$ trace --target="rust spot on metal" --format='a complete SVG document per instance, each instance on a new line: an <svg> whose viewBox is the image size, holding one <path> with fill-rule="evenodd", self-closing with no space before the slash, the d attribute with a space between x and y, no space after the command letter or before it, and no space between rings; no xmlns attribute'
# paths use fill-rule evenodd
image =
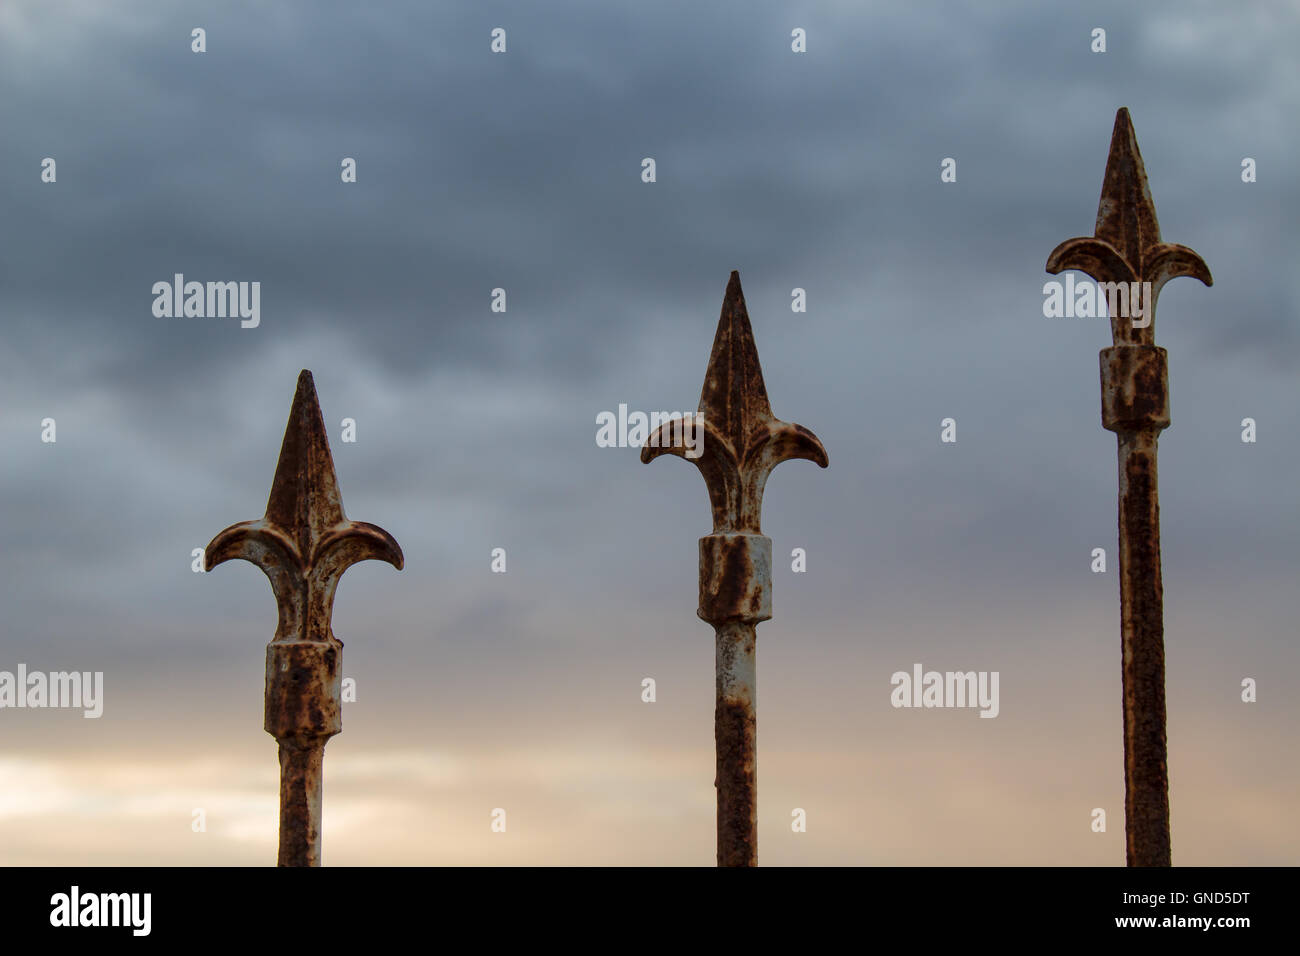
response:
<svg viewBox="0 0 1300 956"><path fill-rule="evenodd" d="M715 626L716 680L715 738L717 750L718 862L719 866L756 866L755 624L771 617L771 540L761 533L761 507L766 480L772 469L782 461L803 457L827 468L828 460L824 446L808 428L776 419L771 410L737 271L731 272L698 407L704 430L702 453L693 458L676 423L662 425L641 449L643 462L671 453L694 463L702 472L710 498L714 531L699 541L699 617Z"/></svg>
<svg viewBox="0 0 1300 956"><path fill-rule="evenodd" d="M291 740L280 741L279 756L281 772L279 825L281 838L278 866L319 866L320 862L323 751L325 743L323 739L318 742L303 745ZM285 833L298 834L299 838L285 842Z"/></svg>
<svg viewBox="0 0 1300 956"><path fill-rule="evenodd" d="M765 536L742 533L719 533L700 538L700 584L698 617L715 624L733 622L757 623L771 618L771 540Z"/></svg>
<svg viewBox="0 0 1300 956"><path fill-rule="evenodd" d="M333 601L339 578L350 565L369 559L385 560L400 570L405 562L399 544L382 528L346 518L311 373L305 370L300 374L264 518L235 524L219 533L204 551L207 570L235 557L255 563L266 573L278 603L279 626L266 654L265 729L280 742L281 792L279 866L320 865L321 772L325 742L341 730L341 642L333 634L331 624Z"/></svg>
<svg viewBox="0 0 1300 956"><path fill-rule="evenodd" d="M756 752L756 722L754 710L739 702L719 700L715 708L716 775L717 801L717 866L753 866L757 864L757 803L756 770L753 762Z"/></svg>
<svg viewBox="0 0 1300 956"><path fill-rule="evenodd" d="M1102 397L1102 422L1106 429L1118 432L1147 429L1162 430L1170 425L1167 356L1166 350L1154 345L1121 345L1101 350L1100 357Z"/></svg>
<svg viewBox="0 0 1300 956"><path fill-rule="evenodd" d="M1065 241L1050 254L1046 268L1050 274L1078 268L1100 283L1150 283L1143 316L1124 315L1116 302L1110 302L1113 346L1100 352L1103 427L1116 432L1119 463L1119 536L1126 798L1126 853L1129 866L1171 866L1164 673L1163 610L1157 472L1158 433L1170 424L1166 351L1154 345L1154 314L1159 291L1165 282L1177 276L1192 276L1211 286L1213 279L1203 259L1188 247L1162 242L1148 181L1128 110L1121 107L1116 116L1094 234Z"/></svg>

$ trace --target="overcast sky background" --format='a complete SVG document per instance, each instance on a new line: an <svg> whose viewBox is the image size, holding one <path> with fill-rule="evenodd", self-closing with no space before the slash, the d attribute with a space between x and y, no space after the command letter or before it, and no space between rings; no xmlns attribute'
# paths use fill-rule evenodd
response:
<svg viewBox="0 0 1300 956"><path fill-rule="evenodd" d="M763 523L775 546L774 619L759 626L760 855L764 864L1120 864L1124 863L1115 440L1100 424L1097 351L1111 342L1106 320L1043 318L1044 260L1060 240L1092 233L1115 109L1130 107L1166 240L1193 246L1214 272L1214 288L1179 279L1161 293L1156 340L1169 350L1173 424L1160 443L1174 863L1294 864L1300 860L1297 675L1297 239L1300 10L1269 3L954 4L138 2L0 1L0 527L0 670L104 670L105 713L0 710L0 863L271 864L275 854L276 744L262 729L263 647L275 632L275 604L261 571L240 561L195 575L190 554L227 525L262 515L299 369L314 371L348 516L384 526L405 549L405 571L372 561L346 572L333 619L358 695L326 753L324 861L331 864L713 863L713 632L696 617L696 539L712 526L697 469L594 444L598 411L695 408L729 271L739 269L774 412L820 436L831 464L784 463L768 482ZM1002 712L891 709L889 676L917 661L930 670L999 670ZM151 285L180 271L190 280L261 281L261 322L153 317ZM957 419L958 443L940 444L940 419ZM1109 572L1089 572L1092 548L1107 548ZM1258 703L1240 702L1242 678L1259 680ZM342 157L357 159L358 182L339 182ZM790 572L791 548L807 549L808 573ZM508 810L507 833L489 832L492 808ZM489 311L492 288L507 289L508 313ZM939 182L942 158L957 159L957 183ZM507 549L508 573L489 572L494 547ZM507 29L508 53L488 51L496 26ZM808 53L790 52L792 28L807 30ZM808 833L790 832L792 808L807 810ZM791 312L791 288L807 289L808 312ZM1239 440L1245 416L1258 420L1258 443ZM357 420L357 443L339 441L342 418ZM1090 832L1092 808L1108 811L1107 833ZM1258 183L1240 182L1245 156L1258 161ZM57 444L39 440L44 417L57 419ZM207 29L207 53L190 52L194 26ZM641 702L641 678L657 680L658 702ZM39 180L45 156L57 159L57 184ZM1107 29L1107 53L1089 51L1095 26ZM640 182L645 156L657 160L657 183Z"/></svg>

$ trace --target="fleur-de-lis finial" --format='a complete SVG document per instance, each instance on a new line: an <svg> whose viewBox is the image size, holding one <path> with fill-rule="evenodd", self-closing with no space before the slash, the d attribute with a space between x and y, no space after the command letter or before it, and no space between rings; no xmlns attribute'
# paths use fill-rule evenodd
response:
<svg viewBox="0 0 1300 956"><path fill-rule="evenodd" d="M1082 271L1100 283L1123 282L1151 282L1148 321L1136 326L1129 317L1119 315L1112 302L1111 317L1114 344L1154 344L1154 317L1157 295L1165 282L1179 276L1193 276L1208 286L1213 282L1209 269L1198 254L1186 246L1162 241L1147 177L1128 110L1121 107L1116 116L1099 205L1094 236L1069 239L1058 245L1048 257L1046 270L1053 274L1072 269Z"/></svg>
<svg viewBox="0 0 1300 956"><path fill-rule="evenodd" d="M205 568L209 570L230 559L244 559L260 567L269 578L280 612L275 642L309 641L336 642L330 623L335 592L342 573L352 564L369 559L384 560L400 570L404 560L400 546L386 531L370 523L349 521L344 512L324 424L310 370L300 374L264 518L235 524L216 535L205 551Z"/></svg>
<svg viewBox="0 0 1300 956"><path fill-rule="evenodd" d="M641 449L642 462L648 462L663 454L674 454L696 464L705 478L711 501L715 532L760 532L762 498L768 474L782 461L800 458L813 461L824 468L828 465L827 453L819 440L808 428L776 419L770 407L738 272L731 272L698 407L703 427L703 453L693 458L679 424L662 424Z"/></svg>

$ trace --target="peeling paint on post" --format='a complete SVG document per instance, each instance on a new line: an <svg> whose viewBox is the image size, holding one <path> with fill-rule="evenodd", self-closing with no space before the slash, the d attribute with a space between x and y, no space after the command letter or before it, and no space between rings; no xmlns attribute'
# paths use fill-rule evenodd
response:
<svg viewBox="0 0 1300 956"><path fill-rule="evenodd" d="M258 520L239 523L220 532L205 549L206 570L235 557L250 561L266 572L278 604L279 626L266 654L265 729L278 740L281 776L278 866L320 866L323 751L328 738L341 731L341 642L333 635L331 623L333 601L339 578L350 565L366 559L384 560L401 570L404 557L396 541L378 526L346 519L311 372L304 370L300 375L265 516Z"/></svg>
<svg viewBox="0 0 1300 956"><path fill-rule="evenodd" d="M712 507L714 530L699 541L699 617L715 626L716 720L717 862L719 866L757 866L756 703L756 624L771 618L771 540L760 532L761 503L767 475L781 461L802 457L826 468L828 457L820 441L808 429L776 419L771 411L737 271L730 275L699 405L704 430L702 454L691 458L680 423L663 424L644 445L640 458L647 463L662 454L674 454L696 464L704 476Z"/></svg>
<svg viewBox="0 0 1300 956"><path fill-rule="evenodd" d="M1145 170L1127 108L1120 108L1116 117L1094 235L1066 240L1051 253L1045 269L1054 274L1074 268L1101 282L1151 283L1143 326L1136 326L1110 302L1113 346L1100 352L1103 427L1117 433L1119 468L1119 541L1125 761L1127 864L1131 866L1171 866L1164 668L1163 610L1157 472L1158 433L1169 426L1167 351L1154 344L1154 313L1159 290L1171 277L1192 276L1211 286L1212 276L1200 256L1185 246L1162 242Z"/></svg>

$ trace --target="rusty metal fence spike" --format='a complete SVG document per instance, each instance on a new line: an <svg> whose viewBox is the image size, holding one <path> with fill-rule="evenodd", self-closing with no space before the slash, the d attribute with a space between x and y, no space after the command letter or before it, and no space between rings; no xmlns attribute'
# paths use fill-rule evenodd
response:
<svg viewBox="0 0 1300 956"><path fill-rule="evenodd" d="M809 429L775 419L771 410L737 272L731 272L699 405L704 439L692 442L699 455L692 456L681 422L661 425L643 446L641 457L647 463L662 454L674 454L696 464L705 479L712 507L714 530L699 541L699 617L715 627L715 718L718 866L757 866L756 709L756 624L771 618L771 539L760 533L761 503L768 474L781 461L802 457L827 468L827 453Z"/></svg>
<svg viewBox="0 0 1300 956"><path fill-rule="evenodd" d="M319 866L321 858L322 761L326 741L341 730L341 642L333 635L331 621L334 596L340 575L352 564L369 559L385 560L400 570L405 562L399 544L385 531L369 523L349 521L344 512L325 429L310 371L300 374L264 518L232 525L216 535L204 552L205 569L239 557L258 565L268 576L278 605L279 624L266 653L265 729L278 740L281 775L278 866Z"/></svg>
<svg viewBox="0 0 1300 956"><path fill-rule="evenodd" d="M1119 541L1125 770L1126 849L1128 866L1171 866L1165 699L1163 613L1157 471L1157 434L1169 425L1167 352L1154 344L1154 313L1159 290L1171 277L1192 276L1211 286L1210 270L1198 254L1184 246L1162 242L1146 174L1127 107L1117 112L1093 237L1079 237L1062 242L1047 259L1046 270L1053 274L1076 268L1101 283L1150 283L1145 313L1137 324L1116 301L1125 302L1116 287L1106 292L1114 345L1100 352L1103 427L1116 432L1119 463Z"/></svg>

